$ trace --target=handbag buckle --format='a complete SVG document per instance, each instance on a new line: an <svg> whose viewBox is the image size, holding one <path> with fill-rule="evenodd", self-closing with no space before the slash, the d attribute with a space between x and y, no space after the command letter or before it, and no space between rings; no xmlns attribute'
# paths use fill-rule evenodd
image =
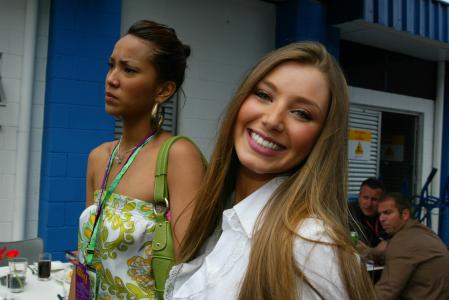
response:
<svg viewBox="0 0 449 300"><path fill-rule="evenodd" d="M169 209L169 202L167 198L164 198L165 206L159 205L160 202L156 202L153 208L153 210L154 214L159 215L164 215ZM158 206L159 208L159 209L157 208Z"/></svg>

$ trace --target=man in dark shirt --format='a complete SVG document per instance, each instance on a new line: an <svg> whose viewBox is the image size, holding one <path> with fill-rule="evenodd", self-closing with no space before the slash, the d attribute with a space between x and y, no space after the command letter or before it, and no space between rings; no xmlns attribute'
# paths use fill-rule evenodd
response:
<svg viewBox="0 0 449 300"><path fill-rule="evenodd" d="M350 203L349 207L352 218L350 220L351 230L358 232L359 241L357 248L363 257L374 260L377 263L382 263L383 259L383 255L386 247L386 240L389 236L384 230L378 218L378 202L385 192L385 188L382 182L375 178L369 178L362 182L357 202Z"/></svg>

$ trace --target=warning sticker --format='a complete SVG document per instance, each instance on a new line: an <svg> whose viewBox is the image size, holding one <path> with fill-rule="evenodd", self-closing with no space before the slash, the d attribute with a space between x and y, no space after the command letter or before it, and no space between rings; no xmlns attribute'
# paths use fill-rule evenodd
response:
<svg viewBox="0 0 449 300"><path fill-rule="evenodd" d="M405 140L405 136L399 135L382 135L381 154L382 160L391 161L396 161L400 162L404 161L404 152Z"/></svg>
<svg viewBox="0 0 449 300"><path fill-rule="evenodd" d="M370 160L371 146L372 134L369 130L365 130L350 128L348 134L348 152L350 160L363 160L365 161Z"/></svg>

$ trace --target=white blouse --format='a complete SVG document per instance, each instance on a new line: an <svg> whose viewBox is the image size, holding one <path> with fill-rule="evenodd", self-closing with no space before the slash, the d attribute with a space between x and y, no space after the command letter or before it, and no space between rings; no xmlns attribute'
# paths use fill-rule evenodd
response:
<svg viewBox="0 0 449 300"><path fill-rule="evenodd" d="M167 282L165 299L236 299L246 272L249 258L253 228L258 216L277 187L284 181L286 177L278 177L273 179L244 199L232 208L223 212L222 228L211 237L206 245L204 253L190 262L175 266L171 271L170 277ZM338 261L335 249L331 246L310 242L298 237L294 243L294 258L309 281L322 295L326 299L348 299L339 271ZM298 230L298 234L312 240L331 242L330 237L326 232L322 221L315 218L306 218ZM322 299L305 283L301 288L298 299Z"/></svg>

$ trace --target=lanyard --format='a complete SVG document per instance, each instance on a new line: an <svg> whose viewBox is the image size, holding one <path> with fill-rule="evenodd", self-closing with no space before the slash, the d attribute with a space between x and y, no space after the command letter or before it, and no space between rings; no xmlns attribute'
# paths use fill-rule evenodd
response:
<svg viewBox="0 0 449 300"><path fill-rule="evenodd" d="M157 135L158 131L154 131L149 135L144 138L139 144L137 144L135 149L133 150L118 174L116 176L104 195L103 197L103 192L109 176L112 165L113 158L118 150L118 143L114 148L109 159L108 166L105 173L102 184L98 207L94 224L93 225L93 231L86 250L85 257L86 264L89 266L91 265L94 256L97 238L98 227L98 223L105 204L130 166L134 162L135 157L142 148Z"/></svg>
<svg viewBox="0 0 449 300"><path fill-rule="evenodd" d="M372 232L377 236L378 236L379 231L378 224L379 226L378 221L379 220L375 220L374 226L370 223L368 219L365 219L366 224L367 224Z"/></svg>

